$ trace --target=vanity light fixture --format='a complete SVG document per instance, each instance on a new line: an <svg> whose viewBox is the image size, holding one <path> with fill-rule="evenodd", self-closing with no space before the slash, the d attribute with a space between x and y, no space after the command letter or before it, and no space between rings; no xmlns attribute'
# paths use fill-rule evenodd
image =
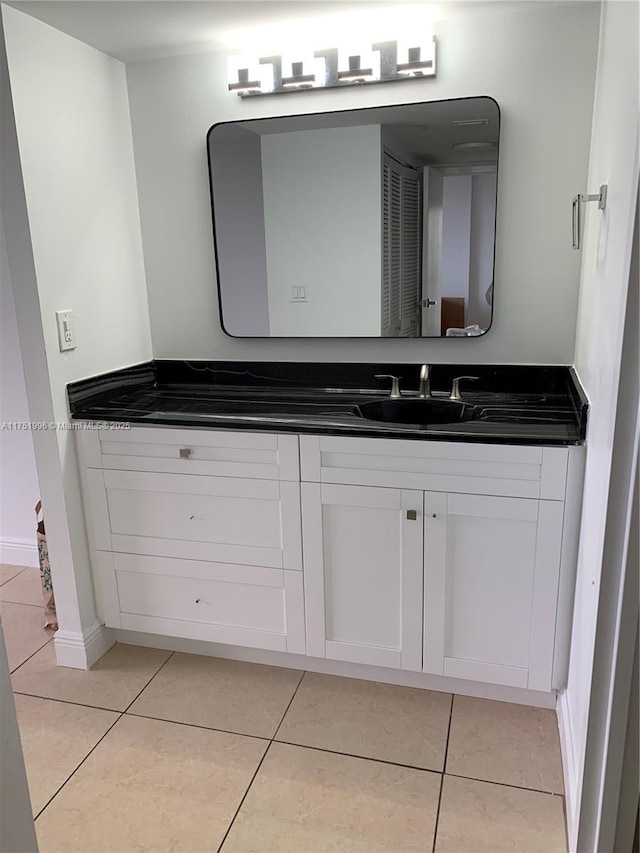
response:
<svg viewBox="0 0 640 853"><path fill-rule="evenodd" d="M292 72L291 76L282 78L281 83L283 87L300 88L307 89L313 86L316 78L315 74L304 74L303 71L304 63L300 61L292 63Z"/></svg>
<svg viewBox="0 0 640 853"><path fill-rule="evenodd" d="M357 51L348 55L348 68L340 70L338 48L315 50L310 60L291 62L291 74L283 76L284 59L280 53L246 61L247 67L238 67L237 58L231 57L228 88L244 98L270 94L280 94L324 88L340 88L348 86L397 81L436 75L436 43L434 37L430 37L425 44L408 48L405 53L407 61L398 61L398 42L394 40L364 45ZM272 70L272 81L268 86L261 74L261 80L249 80L249 68L260 65L270 65ZM324 60L324 70L320 73L320 64L314 60ZM379 56L379 69L374 61L376 52ZM371 62L365 59L373 52ZM366 67L361 67L364 55Z"/></svg>
<svg viewBox="0 0 640 853"><path fill-rule="evenodd" d="M353 55L348 58L349 70L338 71L338 80L343 82L354 83L358 82L362 83L373 79L373 69L369 68L365 69L361 68L361 59L360 55Z"/></svg>
<svg viewBox="0 0 640 853"><path fill-rule="evenodd" d="M433 66L433 58L421 59L421 47L413 47L408 49L408 62L398 64L397 69L398 73L407 76L425 76Z"/></svg>
<svg viewBox="0 0 640 853"><path fill-rule="evenodd" d="M237 79L234 83L229 83L229 89L238 91L239 95L242 92L246 94L256 94L260 92L261 88L261 83L259 80L249 81L249 68L240 68L237 72Z"/></svg>

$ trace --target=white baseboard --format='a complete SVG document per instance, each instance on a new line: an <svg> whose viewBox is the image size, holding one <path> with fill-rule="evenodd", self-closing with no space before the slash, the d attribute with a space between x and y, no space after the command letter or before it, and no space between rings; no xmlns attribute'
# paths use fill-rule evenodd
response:
<svg viewBox="0 0 640 853"><path fill-rule="evenodd" d="M39 565L37 545L35 540L25 539L21 539L13 537L4 537L0 539L0 563L11 565L31 567L38 567Z"/></svg>
<svg viewBox="0 0 640 853"><path fill-rule="evenodd" d="M117 642L181 652L290 668L431 690L545 708L556 708L556 691L548 693L505 686L486 684L436 675L322 659L298 654L241 647L119 629L112 629Z"/></svg>
<svg viewBox="0 0 640 853"><path fill-rule="evenodd" d="M58 630L54 636L54 646L56 651L57 665L80 669L88 669L100 659L116 641L113 631L97 621L82 633Z"/></svg>
<svg viewBox="0 0 640 853"><path fill-rule="evenodd" d="M559 731L564 784L568 843L568 853L576 853L579 822L579 790L578 757L576 752L570 708L567 698L567 693L564 689L559 695L557 706L557 715Z"/></svg>

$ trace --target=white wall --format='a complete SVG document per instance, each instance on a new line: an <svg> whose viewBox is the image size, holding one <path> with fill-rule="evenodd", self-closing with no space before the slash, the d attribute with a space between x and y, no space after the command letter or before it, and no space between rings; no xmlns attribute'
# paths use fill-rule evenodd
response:
<svg viewBox="0 0 640 853"><path fill-rule="evenodd" d="M9 75L24 190L9 171L3 178L11 182L11 198L3 197L3 212L21 342L45 350L49 387L42 398L51 400L53 421L68 421L66 386L67 382L150 358L151 348L125 73L123 64L16 10L2 6ZM52 444L50 435L43 435L38 464L62 634L87 631L96 620L75 448L71 432L58 430ZM73 309L78 349L61 355L58 350L55 309ZM29 302L32 275L36 274L38 303ZM21 205L26 201L29 229L25 235ZM62 494L55 494L61 471ZM11 145L9 122L3 121Z"/></svg>
<svg viewBox="0 0 640 853"><path fill-rule="evenodd" d="M639 483L638 455L640 451L640 248L639 209L636 216L625 323L603 556L604 571L601 579L589 713L578 849L583 850L631 850L638 805L638 747L639 727L637 690L640 546L638 489ZM626 844L616 837L618 819L621 832L629 836ZM625 799L632 814L619 814ZM631 696L634 667L636 671L635 697ZM623 767L625 760L631 765L624 780ZM632 729L629 742L625 743L627 731ZM635 717L630 709L635 701Z"/></svg>
<svg viewBox="0 0 640 853"><path fill-rule="evenodd" d="M476 323L485 329L491 323L491 306L487 303L485 295L493 279L493 238L495 226L496 173L481 173L472 176L472 197L470 247L469 308L467 324Z"/></svg>
<svg viewBox="0 0 640 853"><path fill-rule="evenodd" d="M134 63L127 66L154 350L156 357L309 360L380 360L381 343L373 341L254 341L229 339L222 333L218 316L209 207L205 139L208 128L218 121L477 95L493 95L502 108L494 323L489 334L479 339L385 341L384 358L390 361L464 361L530 363L572 363L580 258L570 247L569 201L585 184L593 96L598 24L598 4L573 2L559 6L543 3L521 9L518 3L472 4L435 27L440 46L437 77L354 90L317 92L243 100L226 90L226 56L207 54Z"/></svg>
<svg viewBox="0 0 640 853"><path fill-rule="evenodd" d="M638 178L638 64L638 4L607 0L603 5L589 173L583 192L595 192L600 184L607 183L609 191L606 212L599 212L594 204L587 205L582 255L582 270L575 359L576 369L590 400L584 496L570 662L567 691L561 700L560 711L565 732L564 757L569 783L567 799L570 842L575 845L581 797L597 613L603 562L607 501L609 489L622 342Z"/></svg>
<svg viewBox="0 0 640 853"><path fill-rule="evenodd" d="M465 298L465 325L477 324L483 328L488 328L491 321L491 308L484 296L493 279L493 258L496 200L496 173L473 174L444 176L443 187L442 292L443 296Z"/></svg>
<svg viewBox="0 0 640 853"><path fill-rule="evenodd" d="M262 164L260 136L244 128L232 125L223 125L215 130L209 139L210 159L213 167L212 182L215 187L215 196L218 213L216 217L216 232L218 263L225 285L222 294L225 329L231 334L251 336L269 336L269 303L265 248L264 206L262 188Z"/></svg>
<svg viewBox="0 0 640 853"><path fill-rule="evenodd" d="M381 330L382 190L382 151L380 126L363 126L269 134L262 136L262 164L270 327L272 336L378 336ZM292 288L303 286L307 302L291 302Z"/></svg>
<svg viewBox="0 0 640 853"><path fill-rule="evenodd" d="M0 562L12 564L38 566L38 560L36 544L34 507L39 497L39 490L31 431L18 431L4 428L12 422L30 422L14 301L9 272L4 231L0 215L0 422L2 426L0 430Z"/></svg>
<svg viewBox="0 0 640 853"><path fill-rule="evenodd" d="M460 175L458 176L445 176L443 183L443 224L442 255L442 296L468 298L470 266L470 246L472 191L472 175ZM465 308L468 313L468 306L465 302Z"/></svg>

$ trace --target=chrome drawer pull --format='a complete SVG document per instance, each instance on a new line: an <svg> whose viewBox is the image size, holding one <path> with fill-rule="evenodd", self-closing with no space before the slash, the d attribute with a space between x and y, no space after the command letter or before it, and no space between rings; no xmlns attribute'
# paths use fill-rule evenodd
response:
<svg viewBox="0 0 640 853"><path fill-rule="evenodd" d="M187 459L191 457L192 450L189 448L182 448L179 450L179 454L180 458Z"/></svg>
<svg viewBox="0 0 640 853"><path fill-rule="evenodd" d="M413 521L417 520L417 511L413 509L409 509L411 510L407 510L406 516L407 520L413 520Z"/></svg>

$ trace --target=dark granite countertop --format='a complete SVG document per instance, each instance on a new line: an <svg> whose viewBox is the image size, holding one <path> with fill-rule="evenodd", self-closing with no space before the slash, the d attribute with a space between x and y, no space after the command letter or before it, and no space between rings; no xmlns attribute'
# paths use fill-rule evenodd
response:
<svg viewBox="0 0 640 853"><path fill-rule="evenodd" d="M460 383L464 402L477 407L475 419L461 423L422 426L365 420L355 409L360 402L389 398L390 379L375 379L376 374L400 375L403 396L416 397L419 380L420 364L375 364L208 362L157 360L69 384L68 395L71 414L74 419L206 428L307 433L513 444L573 445L584 443L588 402L571 368L562 366L433 365L430 384L435 398L446 400L455 376L477 376L479 380Z"/></svg>

